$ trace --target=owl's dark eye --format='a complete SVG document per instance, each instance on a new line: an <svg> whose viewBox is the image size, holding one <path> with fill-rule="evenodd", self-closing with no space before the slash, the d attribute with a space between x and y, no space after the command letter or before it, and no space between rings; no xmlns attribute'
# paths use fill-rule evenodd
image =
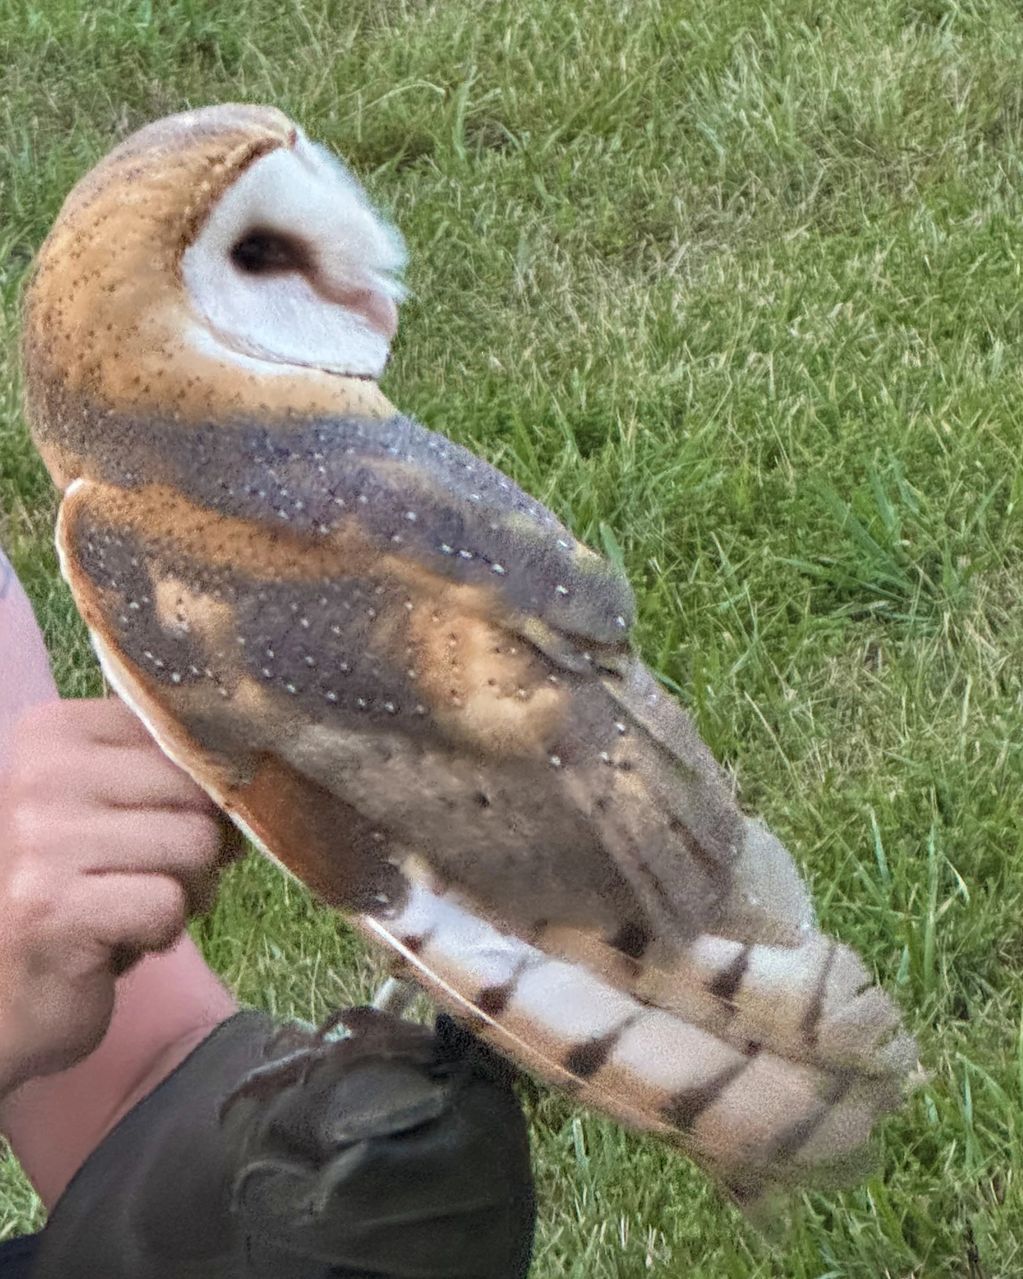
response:
<svg viewBox="0 0 1023 1279"><path fill-rule="evenodd" d="M249 231L235 243L231 250L231 260L238 269L249 275L268 275L307 270L311 264L311 255L306 245L298 238L270 229L256 228Z"/></svg>

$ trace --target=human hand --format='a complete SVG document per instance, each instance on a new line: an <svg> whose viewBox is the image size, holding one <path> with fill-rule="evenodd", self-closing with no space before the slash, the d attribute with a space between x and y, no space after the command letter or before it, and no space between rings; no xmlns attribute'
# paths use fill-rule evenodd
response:
<svg viewBox="0 0 1023 1279"><path fill-rule="evenodd" d="M115 700L49 702L24 714L13 732L6 770L0 778L0 1096L29 1078L66 1069L93 1050L105 1034L113 1009L116 978L145 953L170 947L180 935L189 916L209 907L223 860L223 826L208 798L164 756L129 709Z"/></svg>

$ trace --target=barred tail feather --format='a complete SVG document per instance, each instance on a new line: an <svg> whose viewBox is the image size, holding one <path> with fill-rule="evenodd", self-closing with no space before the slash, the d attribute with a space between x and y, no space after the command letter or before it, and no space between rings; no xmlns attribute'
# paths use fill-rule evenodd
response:
<svg viewBox="0 0 1023 1279"><path fill-rule="evenodd" d="M700 1024L700 1009L681 1011L652 1006L579 964L558 959L487 923L408 866L410 893L400 913L391 919L361 917L364 930L398 951L419 980L441 1004L469 1020L481 1036L543 1078L632 1128L655 1133L679 1146L726 1185L741 1203L751 1206L769 1190L813 1180L855 1164L878 1116L898 1104L916 1055L909 1035L876 1037L876 1052L866 1051L829 981L822 982L815 1052L794 1010L814 987L809 974L815 962L833 972L852 954L831 943L798 949L791 955L798 993L783 1034L774 997L786 999L786 980L780 954L760 959L753 946L730 1028ZM694 947L687 987L694 989L733 956L728 942L702 937ZM881 992L858 993L868 1025L897 1026L897 1018ZM856 960L850 971L858 990L863 972Z"/></svg>
<svg viewBox="0 0 1023 1279"><path fill-rule="evenodd" d="M788 1059L836 1071L851 1071L871 1076L910 1071L915 1053L912 1038L902 1031L899 1012L883 991L872 985L866 969L854 952L817 932L795 948L741 943L705 934L689 947L683 960L672 971L646 970L634 986L640 998L677 1015L694 1021L738 1047L753 1042Z"/></svg>

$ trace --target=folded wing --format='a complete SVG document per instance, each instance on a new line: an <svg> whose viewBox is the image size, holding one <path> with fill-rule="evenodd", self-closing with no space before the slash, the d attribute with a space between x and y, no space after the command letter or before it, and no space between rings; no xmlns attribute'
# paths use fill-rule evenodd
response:
<svg viewBox="0 0 1023 1279"><path fill-rule="evenodd" d="M64 569L110 677L162 744L266 850L332 904L355 913L364 931L395 949L432 993L524 1065L628 1123L675 1139L747 1201L824 1165L845 1165L862 1145L877 1114L895 1104L915 1054L895 1011L850 951L820 935L793 859L771 835L739 812L723 776L684 713L628 650L633 604L627 582L497 470L407 419L296 422L276 432L242 425L171 432L151 483L78 484L65 499L58 535Z"/></svg>

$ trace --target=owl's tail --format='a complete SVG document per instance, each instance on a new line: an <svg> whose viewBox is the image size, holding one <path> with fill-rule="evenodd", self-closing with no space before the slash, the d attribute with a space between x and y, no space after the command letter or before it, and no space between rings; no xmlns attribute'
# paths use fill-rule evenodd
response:
<svg viewBox="0 0 1023 1279"><path fill-rule="evenodd" d="M847 1178L859 1165L876 1118L899 1104L917 1062L914 1041L901 1029L898 1013L851 951L810 929L801 945L745 945L710 936L699 937L671 971L645 975L635 992L623 988L622 973L611 969L624 958L608 951L606 976L594 951L587 966L560 960L485 922L412 872L410 895L399 917L387 921L363 917L365 929L397 950L436 1000L469 1021L483 1038L527 1065L539 1076L634 1129L652 1132L678 1145L724 1184L739 1203L752 1208L773 1188Z"/></svg>

